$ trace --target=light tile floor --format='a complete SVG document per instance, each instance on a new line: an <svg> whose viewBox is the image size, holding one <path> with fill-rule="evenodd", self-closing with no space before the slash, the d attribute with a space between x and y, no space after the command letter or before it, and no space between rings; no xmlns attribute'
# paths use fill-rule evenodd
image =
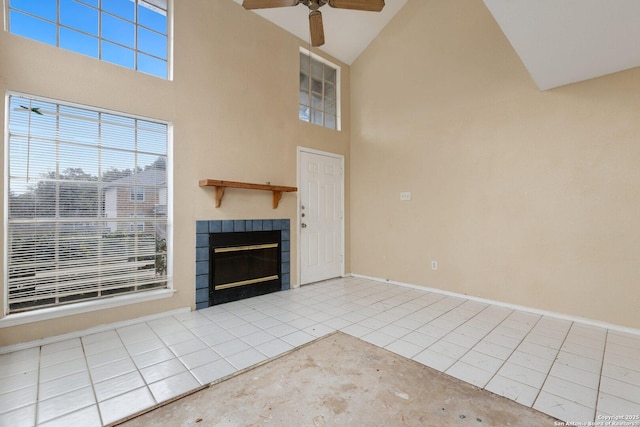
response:
<svg viewBox="0 0 640 427"><path fill-rule="evenodd" d="M137 324L16 352L0 355L0 426L96 426L105 425L279 355L331 332L339 330L565 421L588 422L606 421L616 416L633 418L640 415L640 336L605 329L455 297L359 278L344 278Z"/></svg>

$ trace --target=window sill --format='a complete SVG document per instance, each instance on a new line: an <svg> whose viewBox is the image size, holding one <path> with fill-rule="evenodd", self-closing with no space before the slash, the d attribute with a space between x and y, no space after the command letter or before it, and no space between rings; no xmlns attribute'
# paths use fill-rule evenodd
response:
<svg viewBox="0 0 640 427"><path fill-rule="evenodd" d="M122 306L137 303L151 301L171 297L176 291L172 289L163 289L136 294L126 295L100 300L92 301L36 310L29 312L10 314L0 320L0 328L6 328L41 321L65 317L73 315Z"/></svg>

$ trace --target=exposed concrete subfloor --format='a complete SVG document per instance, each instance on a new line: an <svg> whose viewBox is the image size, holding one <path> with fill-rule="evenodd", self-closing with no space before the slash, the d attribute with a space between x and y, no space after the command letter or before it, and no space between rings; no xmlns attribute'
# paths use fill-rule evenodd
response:
<svg viewBox="0 0 640 427"><path fill-rule="evenodd" d="M476 387L416 362L351 336L337 332L299 348L281 357L158 408L122 424L126 427L149 426L336 426L552 426L557 420L540 412Z"/></svg>

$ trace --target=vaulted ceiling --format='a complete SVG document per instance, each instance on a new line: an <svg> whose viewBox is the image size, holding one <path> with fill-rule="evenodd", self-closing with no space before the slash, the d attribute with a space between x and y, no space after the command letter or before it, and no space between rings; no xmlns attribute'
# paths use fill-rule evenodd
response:
<svg viewBox="0 0 640 427"><path fill-rule="evenodd" d="M539 89L544 90L640 66L640 0L484 0L485 4L519 56ZM407 2L407 0L385 0L386 6L380 13L333 9L329 7L322 8L326 42L321 50L350 65ZM295 7L256 10L258 14L304 40L309 40L307 10L303 4ZM233 0L240 5L243 0Z"/></svg>

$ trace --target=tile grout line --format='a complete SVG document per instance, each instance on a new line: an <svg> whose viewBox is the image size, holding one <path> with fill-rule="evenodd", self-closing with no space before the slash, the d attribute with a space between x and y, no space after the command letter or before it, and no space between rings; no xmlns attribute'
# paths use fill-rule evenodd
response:
<svg viewBox="0 0 640 427"><path fill-rule="evenodd" d="M40 408L40 398L39 400L40 394L41 375L42 363L42 346L38 346L38 371L36 387L36 400L34 404L35 408L34 413L34 426L38 425L39 412Z"/></svg>
<svg viewBox="0 0 640 427"><path fill-rule="evenodd" d="M600 389L601 387L602 380L605 361L605 358L607 347L609 340L609 329L605 329L605 335L604 344L602 352L602 360L600 366L599 377L596 397L596 401L594 411L594 423L597 418L599 404L601 393Z"/></svg>
<svg viewBox="0 0 640 427"><path fill-rule="evenodd" d="M500 371L507 363L507 362L513 355L544 317L545 316L539 315L539 317L520 340L520 341L511 351L509 355L503 362L501 365L487 382L481 389L486 390L486 386L497 376ZM498 325L492 331L494 330L515 313L519 313L523 311L514 309L507 318L503 319L503 321ZM522 383L516 380L511 380L527 386L531 386L530 385ZM529 407L533 407L535 400L532 403ZM527 404L522 406L528 406ZM515 401L515 399L511 399Z"/></svg>
<svg viewBox="0 0 640 427"><path fill-rule="evenodd" d="M498 368L481 388L486 391L486 387L498 374L498 373L511 357L522 343L528 335L535 327L538 324L542 317L540 317L536 322L527 332L520 340L517 346L512 349L509 355L502 362L499 368ZM483 339L493 332L514 314L519 312L518 310L512 309L508 316L504 318L493 328L483 337ZM479 342L471 348L472 349L476 347Z"/></svg>
<svg viewBox="0 0 640 427"><path fill-rule="evenodd" d="M99 403L92 374L88 362L88 355L86 352L86 350L84 341L81 336L79 339L85 361L85 364L87 368L87 372L91 386L91 390L95 400L95 404L98 415L101 425L105 425L101 410L100 411ZM115 333L115 328L114 331Z"/></svg>
<svg viewBox="0 0 640 427"><path fill-rule="evenodd" d="M556 354L549 368L544 380L537 393L531 406L533 408L541 394L544 387L550 375L550 373L558 358L558 356L568 337L572 328L576 322L572 322L566 333L561 343L556 352ZM563 421L569 421L568 419Z"/></svg>

